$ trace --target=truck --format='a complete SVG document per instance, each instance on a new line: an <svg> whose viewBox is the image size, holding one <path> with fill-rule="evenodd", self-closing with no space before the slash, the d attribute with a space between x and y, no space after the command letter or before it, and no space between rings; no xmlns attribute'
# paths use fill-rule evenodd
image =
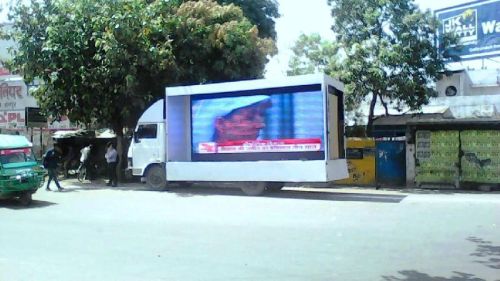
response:
<svg viewBox="0 0 500 281"><path fill-rule="evenodd" d="M323 74L313 74L271 79L262 79L184 86L166 87L164 98L153 103L139 118L127 153L128 167L133 174L152 188L164 188L168 182L191 183L201 182L237 184L246 195L261 195L267 190L279 190L287 183L329 182L349 177L345 155L343 84L338 80Z"/></svg>
<svg viewBox="0 0 500 281"><path fill-rule="evenodd" d="M10 135L0 134L0 198L18 198L23 205L29 205L32 201L32 194L36 192L44 183L45 172L35 157L32 148L32 143L28 141L26 137L19 135Z"/></svg>

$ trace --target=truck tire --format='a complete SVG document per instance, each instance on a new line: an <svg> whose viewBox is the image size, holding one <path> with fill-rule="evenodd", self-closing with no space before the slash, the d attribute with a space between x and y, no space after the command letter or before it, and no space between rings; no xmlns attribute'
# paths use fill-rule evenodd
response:
<svg viewBox="0 0 500 281"><path fill-rule="evenodd" d="M21 205L25 206L29 206L31 204L32 200L32 194L29 192L24 192L19 198Z"/></svg>
<svg viewBox="0 0 500 281"><path fill-rule="evenodd" d="M241 185L241 189L246 195L253 196L257 196L261 195L265 192L266 188L266 182L242 182Z"/></svg>
<svg viewBox="0 0 500 281"><path fill-rule="evenodd" d="M284 187L285 183L283 182L267 182L266 187L267 190L270 191L275 191L273 192L279 191Z"/></svg>
<svg viewBox="0 0 500 281"><path fill-rule="evenodd" d="M162 189L166 187L166 179L165 170L159 165L155 165L148 168L148 169L146 173L146 182L149 187L155 189Z"/></svg>

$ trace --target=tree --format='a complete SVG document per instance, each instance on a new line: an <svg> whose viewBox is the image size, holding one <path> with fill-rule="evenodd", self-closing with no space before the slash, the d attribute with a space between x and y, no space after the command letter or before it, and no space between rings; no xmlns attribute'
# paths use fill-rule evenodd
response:
<svg viewBox="0 0 500 281"><path fill-rule="evenodd" d="M277 0L250 0L252 1L244 0L216 0L221 4L225 5L229 4L233 4L240 7L245 15L250 21L252 23L257 26L259 32L259 36L263 38L271 38L276 41L275 19L280 17L278 8L279 6Z"/></svg>
<svg viewBox="0 0 500 281"><path fill-rule="evenodd" d="M346 54L345 59L336 64L334 71L346 85L347 95L351 102L358 102L366 96L371 96L370 107L367 127L370 132L374 118L374 108L378 98L388 113L387 104L389 100L399 109L406 106L413 110L418 109L423 105L428 103L430 97L435 96L434 84L445 70L445 59L444 54L441 50L446 49L453 42L453 38L444 38L445 48L437 48L436 43L437 30L439 26L437 19L429 11L421 12L414 1L402 0L375 0L371 1L355 0L328 0L331 6L334 23L332 29L336 35L336 43Z"/></svg>
<svg viewBox="0 0 500 281"><path fill-rule="evenodd" d="M178 71L177 83L185 84L190 81L195 81L201 83L212 82L224 80L234 80L254 78L259 78L263 76L265 66L268 61L268 55L275 54L277 50L272 39L258 37L259 30L246 19L241 9L233 5L227 6L221 6L214 2L208 1L193 1L182 4L176 12L176 26L172 31L171 38Z"/></svg>
<svg viewBox="0 0 500 281"><path fill-rule="evenodd" d="M337 39L327 48L323 45L329 45L328 40L321 44L321 49L339 50L335 56L328 53L329 59L319 58L320 51L310 52L298 55L308 59L316 69L322 69L327 73L340 79L345 83L345 87L347 108L355 108L368 97L370 101L367 130L370 131L374 120L374 109L378 99L382 103L388 115L388 103L401 110L405 106L411 109L418 109L428 102L429 98L436 94L432 84L438 80L445 69L445 52L452 43L457 42L453 38L447 37L443 38L443 48L436 48L436 33L439 23L429 11L421 12L412 0L329 0L328 4L332 7L333 23L332 29ZM318 43L319 38L309 42ZM297 47L301 44L300 38Z"/></svg>
<svg viewBox="0 0 500 281"><path fill-rule="evenodd" d="M295 75L310 74L320 72L327 72L334 62L335 57L338 51L333 42L322 39L320 35L316 33L308 35L301 34L291 49L293 54L289 61L287 75Z"/></svg>
<svg viewBox="0 0 500 281"><path fill-rule="evenodd" d="M257 37L258 31L243 15L241 9L235 6L221 6L209 0L191 2L132 0L76 0L72 1L58 0L33 0L27 5L18 5L12 12L14 31L13 37L19 46L13 52L13 59L9 66L22 75L28 83L38 78L43 82L33 93L41 108L48 114L57 118L66 115L73 121L88 124L96 121L112 128L117 135L118 151L123 156L123 127L133 127L139 115L148 103L163 96L166 85L262 77L268 55L275 53L273 40Z"/></svg>

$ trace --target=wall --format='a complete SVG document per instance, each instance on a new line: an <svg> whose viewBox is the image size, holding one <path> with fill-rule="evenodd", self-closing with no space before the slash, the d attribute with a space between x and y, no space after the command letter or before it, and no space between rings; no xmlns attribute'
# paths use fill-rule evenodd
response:
<svg viewBox="0 0 500 281"><path fill-rule="evenodd" d="M408 141L412 138L407 136L410 133L407 133L406 144L406 186L409 188L415 187L415 183L416 171L415 169L416 165L415 160L415 144Z"/></svg>
<svg viewBox="0 0 500 281"><path fill-rule="evenodd" d="M500 74L499 70L491 69L483 69L481 70L464 70L455 72L450 76L443 76L442 79L436 82L436 89L438 93L438 97L446 97L445 91L447 87L452 85L456 87L458 91L457 96L469 96L492 95L500 95Z"/></svg>

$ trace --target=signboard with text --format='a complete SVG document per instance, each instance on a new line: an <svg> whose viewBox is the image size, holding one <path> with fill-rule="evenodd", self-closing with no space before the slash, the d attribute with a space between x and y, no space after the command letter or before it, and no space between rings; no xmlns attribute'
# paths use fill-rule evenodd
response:
<svg viewBox="0 0 500 281"><path fill-rule="evenodd" d="M47 117L41 113L41 112L40 108L32 107L26 107L25 110L25 119L26 127L47 127L48 122L47 121Z"/></svg>
<svg viewBox="0 0 500 281"><path fill-rule="evenodd" d="M29 94L26 85L20 76L12 75L0 76L0 129L23 129L27 127L47 127L50 129L64 129L75 128L65 116L59 122L52 120L47 120L47 118L39 114L38 106L34 97Z"/></svg>
<svg viewBox="0 0 500 281"><path fill-rule="evenodd" d="M457 36L462 47L458 54L463 60L478 59L500 55L500 0L485 0L442 9L435 11L435 14L441 24L439 34L453 33Z"/></svg>
<svg viewBox="0 0 500 281"><path fill-rule="evenodd" d="M23 81L19 79L15 80L10 76L6 80L0 81L0 128L23 128L25 125L25 107L36 107L36 102L34 98L28 95L27 87Z"/></svg>

